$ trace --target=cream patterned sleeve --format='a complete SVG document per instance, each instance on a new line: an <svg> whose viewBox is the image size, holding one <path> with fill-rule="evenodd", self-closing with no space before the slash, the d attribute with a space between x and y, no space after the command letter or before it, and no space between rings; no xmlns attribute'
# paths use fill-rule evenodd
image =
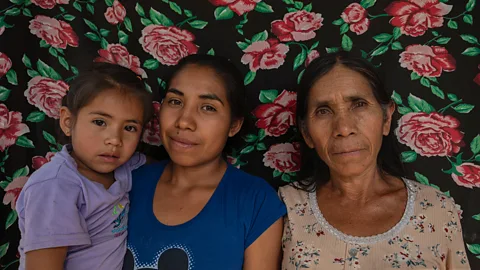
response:
<svg viewBox="0 0 480 270"><path fill-rule="evenodd" d="M450 234L447 241L448 245L447 266L447 270L462 270L471 269L468 260L464 242L463 239L462 230L457 208L453 199L449 198L447 201L447 218L443 228L447 235Z"/></svg>

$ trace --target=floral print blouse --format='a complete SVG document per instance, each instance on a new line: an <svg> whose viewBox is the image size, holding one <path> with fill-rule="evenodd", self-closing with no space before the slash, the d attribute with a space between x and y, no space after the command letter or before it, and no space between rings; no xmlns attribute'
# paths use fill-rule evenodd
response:
<svg viewBox="0 0 480 270"><path fill-rule="evenodd" d="M315 192L309 193L297 189L292 186L286 186L279 189L280 196L286 205L288 212L285 218L284 233L282 241L283 255L282 270L311 269L324 269L328 270L345 269L430 269L434 270L447 269L470 269L462 237L462 231L456 206L452 199L431 187L404 179L408 193L407 205L402 219L392 228L383 234L367 237L356 237L344 234L330 225L319 210Z"/></svg>

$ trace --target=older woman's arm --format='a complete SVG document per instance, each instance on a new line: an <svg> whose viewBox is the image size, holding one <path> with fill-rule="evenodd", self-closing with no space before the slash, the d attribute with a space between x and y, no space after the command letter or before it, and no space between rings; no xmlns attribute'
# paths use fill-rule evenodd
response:
<svg viewBox="0 0 480 270"><path fill-rule="evenodd" d="M452 221L457 224L458 229L452 233L451 241L448 246L447 263L447 270L462 270L471 269L469 263L467 256L467 253L465 249L465 245L463 239L462 230L460 221L459 217L457 213L457 209L453 200L454 199L450 199L447 204L447 208L452 215Z"/></svg>
<svg viewBox="0 0 480 270"><path fill-rule="evenodd" d="M256 270L260 269L265 270L276 270L280 269L281 255L281 241L283 230L283 218L280 218L274 223L259 237L246 249L244 257L244 270Z"/></svg>

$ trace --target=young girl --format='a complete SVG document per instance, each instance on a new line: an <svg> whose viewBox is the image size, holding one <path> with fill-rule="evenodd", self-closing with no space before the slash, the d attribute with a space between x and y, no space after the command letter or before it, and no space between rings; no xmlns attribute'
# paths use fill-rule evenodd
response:
<svg viewBox="0 0 480 270"><path fill-rule="evenodd" d="M60 109L60 128L70 141L46 165L31 175L19 197L17 205L21 235L19 250L21 256L20 269L34 270L120 269L126 249L127 214L129 206L128 192L131 188L131 172L145 162L145 157L135 152L145 123L149 120L152 113L151 95L145 90L143 82L131 70L115 65L97 62L90 71L81 74L73 81Z"/></svg>
<svg viewBox="0 0 480 270"><path fill-rule="evenodd" d="M242 127L245 96L243 77L231 62L218 56L192 55L183 59L174 71L163 99L159 115L160 131L163 144L171 160L145 166L135 172L131 195L131 212L129 218L128 252L124 264L124 270L143 269L162 269L189 270L193 269L266 270L279 269L283 216L287 211L274 189L262 179L248 174L226 163L222 155L227 139L234 136Z"/></svg>

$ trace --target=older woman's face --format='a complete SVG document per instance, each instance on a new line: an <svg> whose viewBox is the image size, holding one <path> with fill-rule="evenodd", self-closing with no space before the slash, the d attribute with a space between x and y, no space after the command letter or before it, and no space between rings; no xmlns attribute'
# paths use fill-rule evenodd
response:
<svg viewBox="0 0 480 270"><path fill-rule="evenodd" d="M307 112L305 119L305 128L301 131L308 146L315 149L319 156L329 167L331 172L338 175L351 176L360 175L367 170L375 167L378 153L381 147L383 135L388 135L390 130L391 118L394 108L393 104L383 113L382 108L375 98L367 79L359 73L341 65L337 65L331 71L314 83L309 94Z"/></svg>

